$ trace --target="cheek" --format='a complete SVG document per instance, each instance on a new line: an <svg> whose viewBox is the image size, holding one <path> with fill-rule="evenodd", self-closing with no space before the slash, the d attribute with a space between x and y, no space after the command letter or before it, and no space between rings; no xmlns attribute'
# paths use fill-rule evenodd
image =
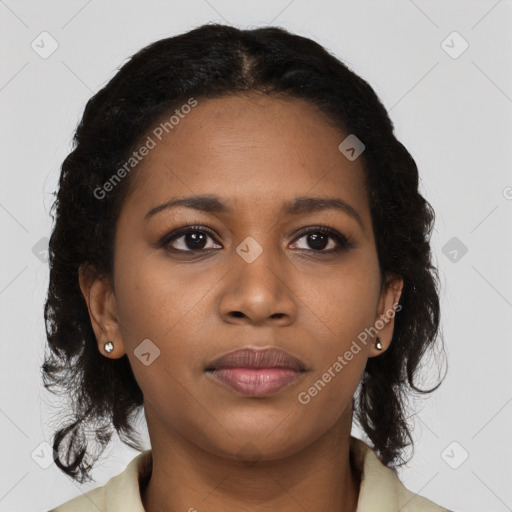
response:
<svg viewBox="0 0 512 512"><path fill-rule="evenodd" d="M332 321L333 328L338 328L339 336L333 335L327 340L319 344L315 367L308 378L297 392L297 402L304 408L303 413L307 412L307 418L322 418L323 426L332 425L347 408L351 406L352 398L360 382L367 360L368 345L360 341L357 336L365 319L364 314L359 318L341 315L341 318L336 326Z"/></svg>
<svg viewBox="0 0 512 512"><path fill-rule="evenodd" d="M335 344L338 349L342 349L344 343L355 337L366 328L370 327L374 322L379 300L380 278L377 262L372 259L361 254L361 258L353 258L345 265L333 266L328 277L310 276L303 274L301 278L301 291L297 294L316 318L322 322L323 326L320 332L324 332L329 340L329 345Z"/></svg>
<svg viewBox="0 0 512 512"><path fill-rule="evenodd" d="M205 325L205 308L212 312L214 308L210 303L208 294L219 278L211 272L207 275L193 270L191 267L176 271L163 256L154 254L150 257L143 257L138 260L120 257L116 267L117 276L116 285L116 304L125 347L136 377L144 379L147 386L161 378L168 390L176 385L169 373L182 381L188 378L189 374L201 372L204 365L204 351L205 333L210 332ZM142 343L146 343L150 352L159 354L150 367L154 373L161 366L164 372L147 376L137 356L141 351ZM151 343L144 341L150 339Z"/></svg>
<svg viewBox="0 0 512 512"><path fill-rule="evenodd" d="M163 343L165 337L180 320L186 317L187 311L191 309L198 298L200 291L195 290L193 283L185 277L183 272L171 271L171 265L159 254L137 254L133 251L129 256L121 254L116 261L116 302L120 323L124 327L127 338L126 342L131 345L147 338Z"/></svg>
<svg viewBox="0 0 512 512"><path fill-rule="evenodd" d="M297 423L301 423L305 432L309 432L310 438L315 438L330 429L339 422L341 417L345 417L348 425L351 421L352 409L352 399L361 379L367 359L362 349L357 355L352 354L350 362L344 356L346 347L340 342L334 350L324 352L323 365L315 370L312 374L297 391L296 399L298 411L297 416Z"/></svg>
<svg viewBox="0 0 512 512"><path fill-rule="evenodd" d="M324 409L330 411L333 420L348 405L359 383L366 364L370 340L369 329L374 325L379 296L380 277L376 260L370 257L362 257L349 265L334 268L329 279L324 281L321 287L316 280L316 288L308 279L304 288L305 303L314 314L318 328L310 331L311 336L315 341L316 349L312 354L316 364L312 373L306 384L301 388L302 396L298 396L298 402L320 415Z"/></svg>

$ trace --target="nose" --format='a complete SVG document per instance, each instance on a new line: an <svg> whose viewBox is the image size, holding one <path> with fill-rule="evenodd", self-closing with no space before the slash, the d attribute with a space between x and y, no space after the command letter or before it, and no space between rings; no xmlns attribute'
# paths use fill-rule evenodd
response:
<svg viewBox="0 0 512 512"><path fill-rule="evenodd" d="M233 267L224 280L224 288L220 302L220 314L227 323L250 323L256 325L262 325L269 322L273 325L277 324L284 326L295 321L297 309L297 300L291 284L291 271L286 269L282 259L277 251L266 247L254 260L238 254L234 255Z"/></svg>

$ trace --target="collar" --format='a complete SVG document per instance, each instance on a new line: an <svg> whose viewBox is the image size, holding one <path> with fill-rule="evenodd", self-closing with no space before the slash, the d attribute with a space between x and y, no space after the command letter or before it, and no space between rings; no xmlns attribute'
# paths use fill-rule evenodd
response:
<svg viewBox="0 0 512 512"><path fill-rule="evenodd" d="M350 436L349 450L352 463L360 471L361 481L356 512L452 512L439 506L427 499L406 489L393 470L382 463L373 449L360 439ZM104 505L100 509L106 512L116 512L121 510L125 512L145 512L142 504L140 490L142 485L146 484L152 469L152 449L142 452L130 461L123 472L112 478L102 487L94 489L70 502L69 505L85 504L90 506L91 502ZM68 509L65 504L51 512L69 512L76 509L72 506ZM90 508L78 508L83 511Z"/></svg>

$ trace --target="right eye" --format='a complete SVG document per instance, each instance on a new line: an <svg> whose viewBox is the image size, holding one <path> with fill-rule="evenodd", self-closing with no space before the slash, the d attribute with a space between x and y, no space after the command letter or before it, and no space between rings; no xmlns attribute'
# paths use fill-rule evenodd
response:
<svg viewBox="0 0 512 512"><path fill-rule="evenodd" d="M165 247L172 252L187 252L192 253L211 250L220 247L205 247L205 243L209 237L215 240L214 234L210 229L203 226L196 226L194 225L181 228L166 235L160 240L159 244L161 247ZM180 245L182 247L176 247L176 245Z"/></svg>

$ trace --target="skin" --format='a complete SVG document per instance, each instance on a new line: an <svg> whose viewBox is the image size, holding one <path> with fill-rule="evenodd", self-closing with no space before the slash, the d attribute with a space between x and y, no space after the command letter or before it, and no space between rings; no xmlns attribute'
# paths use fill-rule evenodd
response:
<svg viewBox="0 0 512 512"><path fill-rule="evenodd" d="M380 356L389 346L393 332L394 318L387 319L378 334L384 349L377 350L371 337L356 356L307 404L299 403L298 394L309 389L349 348L358 335L397 305L404 281L396 275L381 289L376 248L363 176L362 157L350 162L337 148L347 135L330 124L324 115L305 100L250 95L201 100L138 165L132 191L123 205L116 232L114 282L81 270L80 281L100 350L105 357L120 358L126 353L144 395L144 407L153 453L153 473L148 485L140 493L147 512L168 511L330 510L355 512L361 477L349 460L349 441L352 419L352 400L368 358ZM309 370L296 382L270 396L257 398L242 395L210 378L204 371L210 361L229 351L246 347L281 347L305 362ZM333 209L291 216L279 213L283 203L299 196L342 198L359 213L362 225L345 212ZM233 213L207 213L183 207L164 210L145 221L146 212L171 198L212 193L233 207ZM207 236L200 247L213 250L196 256L184 235L164 248L157 245L160 238L188 223L210 228L216 236ZM337 242L328 234L322 246L302 233L305 227L329 225L353 242L352 248L326 254ZM160 349L160 355L146 367L133 352L147 338ZM249 235L262 247L262 253L250 264L235 251ZM115 349L108 355L102 345L112 339Z"/></svg>

